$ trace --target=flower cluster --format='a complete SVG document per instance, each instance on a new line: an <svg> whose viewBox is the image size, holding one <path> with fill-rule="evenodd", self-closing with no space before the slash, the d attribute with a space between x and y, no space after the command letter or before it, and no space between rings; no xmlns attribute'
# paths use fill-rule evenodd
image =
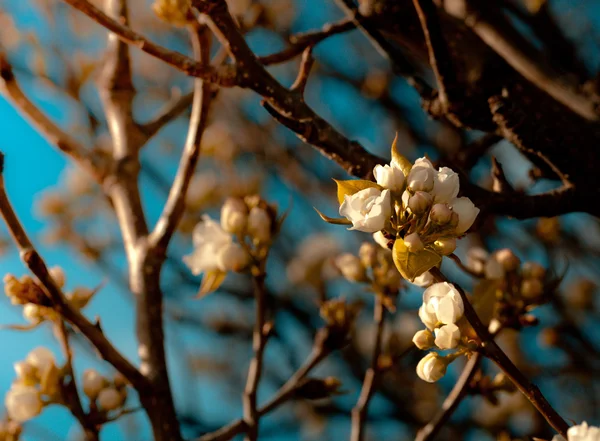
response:
<svg viewBox="0 0 600 441"><path fill-rule="evenodd" d="M568 439L567 441L600 441L600 427L589 426L585 420L582 424L573 426L568 429L567 433ZM551 441L565 441L563 436L557 435Z"/></svg>
<svg viewBox="0 0 600 441"><path fill-rule="evenodd" d="M101 411L108 412L122 408L127 398L127 382L121 374L117 373L111 381L94 369L88 369L83 373L82 380L83 390L85 394Z"/></svg>
<svg viewBox="0 0 600 441"><path fill-rule="evenodd" d="M43 347L38 347L30 352L25 359L14 364L17 377L5 397L5 405L9 417L16 422L24 422L40 414L45 405L57 399L59 393L60 371L56 365L54 356L51 351Z"/></svg>
<svg viewBox="0 0 600 441"><path fill-rule="evenodd" d="M465 321L463 320L464 306L461 296L454 286L446 282L431 285L423 294L423 303L419 310L419 317L428 329L418 331L413 338L413 342L419 349L426 350L437 348L441 350L457 350L448 356L442 356L434 352L427 354L419 363L417 367L417 375L426 382L435 382L445 375L447 365L464 352L461 344L466 343L460 329L464 327Z"/></svg>
<svg viewBox="0 0 600 441"><path fill-rule="evenodd" d="M27 327L19 326L13 328L24 330L33 328L45 321L56 321L59 317L50 304L48 298L35 280L29 276L25 275L18 279L13 274L7 274L4 278L4 286L5 292L13 304L19 304L23 305L23 317L31 324ZM85 307L90 302L94 295L98 292L99 288L93 289L94 290L82 286L74 288L72 291L64 293L67 299L73 307L79 310ZM49 269L51 277L59 288L64 288L66 282L66 278L63 269L59 267L53 267Z"/></svg>
<svg viewBox="0 0 600 441"><path fill-rule="evenodd" d="M233 197L226 200L222 207L221 213L220 224L213 220L207 215L203 216L202 221L195 226L193 233L193 239L194 251L189 255L184 257L183 261L195 275L205 273L200 290L200 295L205 295L217 289L224 279L227 272L244 272L251 266L253 261L260 261L265 257L271 242L279 227L276 217L277 213L276 209L257 196L249 196L243 199Z"/></svg>
<svg viewBox="0 0 600 441"><path fill-rule="evenodd" d="M342 224L351 224L351 230L380 234L378 242L388 248L393 249L394 262L404 278L411 281L441 262L441 257L452 253L456 247L456 239L464 235L474 222L479 212L468 197L459 197L459 176L447 166L436 170L427 158L418 159L412 165L397 151L395 141L392 147L392 160L390 164L376 166L373 171L376 182L362 180L346 181L337 181L338 188L339 212L346 219L334 219L321 215L328 222Z"/></svg>

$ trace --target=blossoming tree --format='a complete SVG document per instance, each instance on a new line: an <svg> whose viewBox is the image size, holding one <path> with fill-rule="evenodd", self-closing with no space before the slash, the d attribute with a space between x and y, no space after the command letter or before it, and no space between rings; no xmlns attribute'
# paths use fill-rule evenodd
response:
<svg viewBox="0 0 600 441"><path fill-rule="evenodd" d="M68 163L56 189L45 189L36 207L46 223L45 239L33 235L15 208L13 189L36 175L15 165L20 157L31 162L26 145L0 147L0 208L9 237L1 243L10 257L16 248L25 270L4 275L5 307L22 315L24 323L5 323L6 332L51 332L57 347L36 346L17 362L4 401L6 413L0 425L0 440L39 439L34 424L58 408L71 414L76 439L152 439L157 441L257 439L464 439L600 441L595 395L600 350L595 340L598 222L600 116L598 82L591 70L598 60L585 59L550 0L338 0L330 2L279 0L31 0L31 5L9 0L0 6L0 94ZM126 337L103 324L116 306L116 292L130 300L136 328ZM70 246L80 257L55 264L47 255L53 245ZM67 99L62 120L45 103L49 89ZM588 1L574 7L570 25L584 23ZM77 277L83 261L97 270L98 280ZM99 298L110 300L110 311L95 309ZM65 431L52 419L49 433ZM454 414L462 402L470 411ZM565 387L564 378L583 388ZM307 31L316 21L323 29Z"/></svg>

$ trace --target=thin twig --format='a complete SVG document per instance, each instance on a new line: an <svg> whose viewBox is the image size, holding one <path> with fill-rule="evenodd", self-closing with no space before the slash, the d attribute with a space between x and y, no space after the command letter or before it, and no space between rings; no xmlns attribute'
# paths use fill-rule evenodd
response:
<svg viewBox="0 0 600 441"><path fill-rule="evenodd" d="M423 427L418 432L414 441L431 441L443 426L451 417L454 412L463 399L468 395L470 383L478 369L482 356L480 353L474 353L465 366L460 376L456 382L452 390L444 401L441 407L431 420Z"/></svg>
<svg viewBox="0 0 600 441"><path fill-rule="evenodd" d="M102 357L126 377L131 384L139 391L147 389L148 383L144 376L119 352L105 336L99 327L92 323L76 309L72 307L49 273L46 265L34 247L17 217L8 198L5 187L3 174L4 156L0 152L0 212L20 252L21 258L30 270L38 279L41 285L50 299L56 312L81 332L99 352Z"/></svg>
<svg viewBox="0 0 600 441"><path fill-rule="evenodd" d="M383 333L384 329L385 308L381 296L376 296L374 311L374 321L376 328L375 338L374 338L371 362L369 369L366 371L361 392L358 401L352 411L352 420L350 441L362 441L364 437L365 425L369 403L375 389L378 375L380 371L379 364L379 359L381 354Z"/></svg>
<svg viewBox="0 0 600 441"><path fill-rule="evenodd" d="M313 47L309 46L304 50L300 67L298 75L294 83L291 88L292 91L297 91L303 95L305 90L312 67L314 63L314 59L312 55L312 51Z"/></svg>
<svg viewBox="0 0 600 441"><path fill-rule="evenodd" d="M462 299L464 306L464 315L475 331L481 341L481 350L484 355L494 361L534 406L538 411L554 429L566 439L566 433L569 426L554 409L542 394L538 388L525 377L523 373L519 370L498 345L490 334L487 328L481 321L463 289L457 283L452 284L458 291ZM439 269L434 267L429 271L437 282L448 282L447 278Z"/></svg>

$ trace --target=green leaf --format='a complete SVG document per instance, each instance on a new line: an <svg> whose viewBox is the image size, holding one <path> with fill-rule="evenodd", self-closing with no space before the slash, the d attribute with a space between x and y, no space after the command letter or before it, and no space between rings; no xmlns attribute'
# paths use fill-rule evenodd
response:
<svg viewBox="0 0 600 441"><path fill-rule="evenodd" d="M441 256L433 251L426 249L416 253L409 252L401 237L394 242L393 251L393 259L396 266L399 271L404 278L412 282L417 277L440 263L442 259Z"/></svg>
<svg viewBox="0 0 600 441"><path fill-rule="evenodd" d="M349 180L339 181L334 179L337 185L337 195L339 203L341 204L344 202L346 194L350 196L362 190L369 188L376 188L381 191L383 191L383 187L372 181L366 180Z"/></svg>
<svg viewBox="0 0 600 441"><path fill-rule="evenodd" d="M412 163L405 157L399 153L397 146L398 135L397 132L392 144L391 149L392 161L398 164L403 173L407 178L412 168Z"/></svg>
<svg viewBox="0 0 600 441"><path fill-rule="evenodd" d="M223 282L225 278L227 273L219 270L213 270L205 273L202 280L199 291L196 298L201 298L209 294L218 289Z"/></svg>
<svg viewBox="0 0 600 441"><path fill-rule="evenodd" d="M323 220L331 224L342 225L351 225L352 223L351 221L345 218L335 218L329 217L324 214L317 209L317 208L313 207L318 214L321 218Z"/></svg>
<svg viewBox="0 0 600 441"><path fill-rule="evenodd" d="M490 322L494 315L497 303L497 296L496 294L500 286L500 280L489 280L485 279L478 282L474 287L472 299L473 306L481 320L485 325L489 325Z"/></svg>

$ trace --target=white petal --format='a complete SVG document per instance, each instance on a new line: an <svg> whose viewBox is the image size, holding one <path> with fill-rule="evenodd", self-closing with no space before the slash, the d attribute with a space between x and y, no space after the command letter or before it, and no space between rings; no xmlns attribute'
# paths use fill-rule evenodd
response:
<svg viewBox="0 0 600 441"><path fill-rule="evenodd" d="M459 220L455 231L459 234L462 234L468 230L473 224L476 218L480 211L479 208L475 207L471 200L466 197L461 197L453 200L450 205L454 212L456 212L459 216Z"/></svg>

